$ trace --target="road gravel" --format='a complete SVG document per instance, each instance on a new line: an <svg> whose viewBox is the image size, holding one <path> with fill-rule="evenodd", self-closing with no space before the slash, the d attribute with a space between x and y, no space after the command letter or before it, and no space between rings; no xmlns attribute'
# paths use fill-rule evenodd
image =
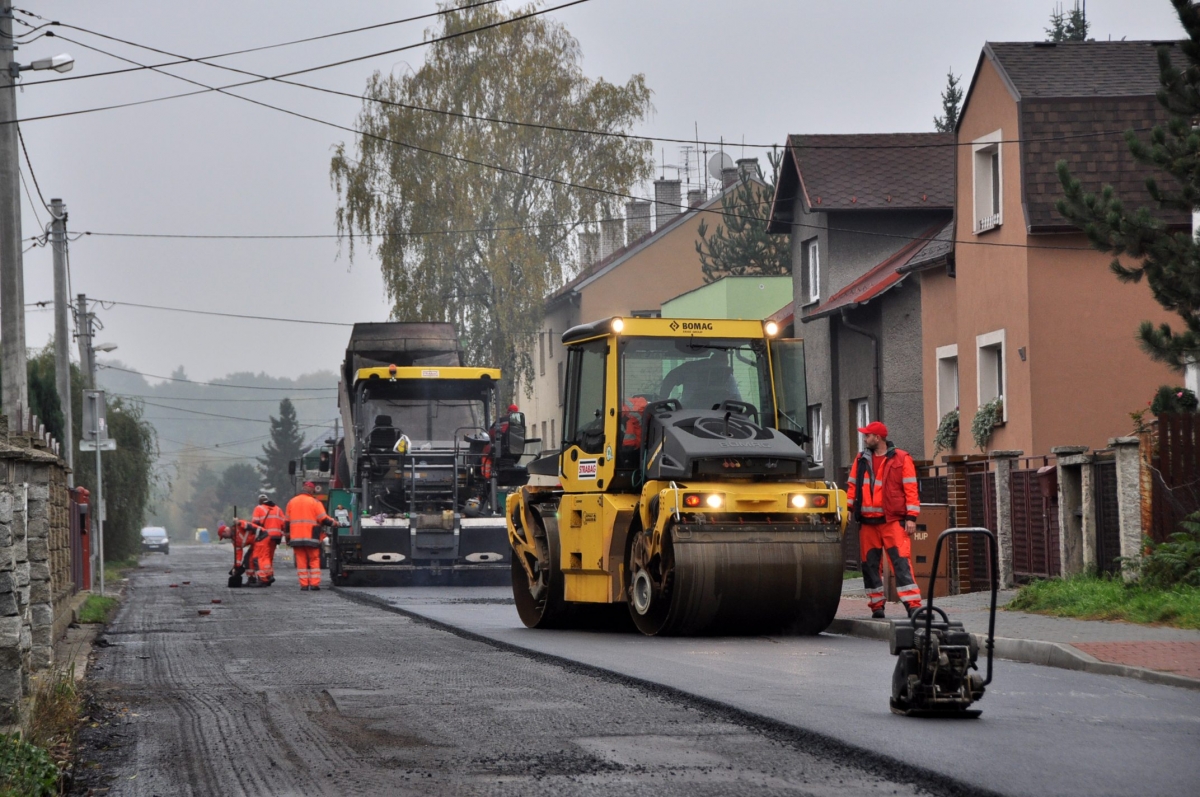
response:
<svg viewBox="0 0 1200 797"><path fill-rule="evenodd" d="M820 795L965 794L974 792L894 763L856 754L842 745L621 676L466 637L417 619L352 600L334 591L300 592L292 569L282 569L273 588L230 590L225 586L228 548L217 546L173 546L170 557L147 557L131 576L125 605L100 642L90 674L96 727L85 730L80 787L114 795L577 795ZM511 607L469 594L462 611L512 611ZM749 677L735 688L754 689L759 679Z"/></svg>

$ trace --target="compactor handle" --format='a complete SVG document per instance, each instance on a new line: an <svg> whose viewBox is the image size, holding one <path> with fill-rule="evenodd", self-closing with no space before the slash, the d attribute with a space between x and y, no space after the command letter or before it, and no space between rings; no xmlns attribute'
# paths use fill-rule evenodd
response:
<svg viewBox="0 0 1200 797"><path fill-rule="evenodd" d="M987 675L982 685L988 685L992 679L995 617L998 591L998 547L996 537L992 531L982 527L957 527L948 529L940 534L936 542L928 591L928 611L926 615L926 649L923 653L924 658L928 657L929 636L932 624L934 591L943 541L952 535L958 534L979 535L984 536L988 539L989 567L991 578L991 595L988 634L985 644L987 651Z"/></svg>

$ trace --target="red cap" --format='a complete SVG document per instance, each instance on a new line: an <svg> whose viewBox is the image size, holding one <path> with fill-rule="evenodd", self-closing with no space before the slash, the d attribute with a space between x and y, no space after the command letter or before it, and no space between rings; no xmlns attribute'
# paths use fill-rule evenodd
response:
<svg viewBox="0 0 1200 797"><path fill-rule="evenodd" d="M315 490L316 486L314 482L310 481L303 482L303 486L308 488L312 488Z"/></svg>
<svg viewBox="0 0 1200 797"><path fill-rule="evenodd" d="M886 439L888 435L888 428L882 422L874 421L863 427L858 428L858 432L862 434L872 434L877 435Z"/></svg>
<svg viewBox="0 0 1200 797"><path fill-rule="evenodd" d="M229 536L229 530L227 524L221 523L217 529L218 537L221 538L225 538Z"/></svg>
<svg viewBox="0 0 1200 797"><path fill-rule="evenodd" d="M518 405L514 404L510 404L508 407L508 411L511 412L517 412L520 410L519 409Z"/></svg>

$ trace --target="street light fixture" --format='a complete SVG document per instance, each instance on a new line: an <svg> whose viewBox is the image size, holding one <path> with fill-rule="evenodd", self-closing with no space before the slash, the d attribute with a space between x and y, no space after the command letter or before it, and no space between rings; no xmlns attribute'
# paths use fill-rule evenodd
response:
<svg viewBox="0 0 1200 797"><path fill-rule="evenodd" d="M111 343L101 343L103 344L98 344L93 347L94 351L108 353L113 351L118 348L117 344Z"/></svg>
<svg viewBox="0 0 1200 797"><path fill-rule="evenodd" d="M64 53L52 57L48 57L35 60L26 65L22 65L14 61L9 64L10 74L15 81L22 71L33 70L37 71L46 70L53 70L60 73L65 73L71 71L74 65L74 59L71 55Z"/></svg>

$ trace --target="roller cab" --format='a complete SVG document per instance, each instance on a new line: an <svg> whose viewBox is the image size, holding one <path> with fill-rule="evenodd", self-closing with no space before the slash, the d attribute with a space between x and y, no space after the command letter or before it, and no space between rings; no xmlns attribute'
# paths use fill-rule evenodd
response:
<svg viewBox="0 0 1200 797"><path fill-rule="evenodd" d="M818 634L832 622L841 592L841 539L846 523L845 495L832 484L807 479L803 342L774 339L774 325L753 321L615 318L574 328L563 335L567 358L561 448L530 464L530 472L560 478L560 488L526 487L509 495L506 508L515 601L523 622L530 627L582 626L628 617L645 634L755 633L786 630Z"/></svg>

